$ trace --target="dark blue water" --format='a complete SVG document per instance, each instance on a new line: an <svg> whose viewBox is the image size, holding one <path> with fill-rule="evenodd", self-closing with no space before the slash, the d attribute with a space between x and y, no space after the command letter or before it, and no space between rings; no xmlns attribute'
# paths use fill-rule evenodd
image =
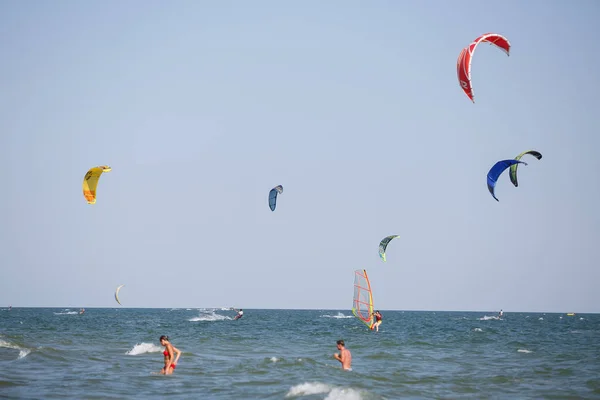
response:
<svg viewBox="0 0 600 400"><path fill-rule="evenodd" d="M246 310L242 320L233 321L234 311L216 309L88 309L80 316L75 309L14 308L0 311L0 397L43 399L143 398L294 399L497 398L600 398L600 315L580 315L521 313L508 313L500 320L490 318L492 313L382 311L384 320L379 333L370 331L347 310ZM173 344L183 352L174 374L169 376L153 374L162 368L163 359L159 336L170 335ZM338 339L344 339L353 356L353 371L343 371L333 357Z"/></svg>

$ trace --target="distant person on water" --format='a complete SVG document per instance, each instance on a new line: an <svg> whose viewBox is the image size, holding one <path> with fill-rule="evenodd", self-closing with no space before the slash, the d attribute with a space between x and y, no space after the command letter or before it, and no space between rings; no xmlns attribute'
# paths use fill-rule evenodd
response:
<svg viewBox="0 0 600 400"><path fill-rule="evenodd" d="M234 317L234 321L235 320L242 318L244 313L242 308L238 310L234 308L234 311L237 311L237 315Z"/></svg>
<svg viewBox="0 0 600 400"><path fill-rule="evenodd" d="M172 374L177 364L179 358L181 354L181 351L172 345L169 340L169 336L162 335L160 338L160 344L166 348L164 352L164 367L162 368L160 373L165 375ZM173 354L176 353L176 356Z"/></svg>
<svg viewBox="0 0 600 400"><path fill-rule="evenodd" d="M85 309L83 308L81 308L79 312L79 314L81 314L85 313Z"/></svg>
<svg viewBox="0 0 600 400"><path fill-rule="evenodd" d="M372 330L374 329L378 332L380 326L382 322L382 317L381 313L377 310L374 314L372 314L375 318L375 322L372 326L371 328Z"/></svg>
<svg viewBox="0 0 600 400"><path fill-rule="evenodd" d="M499 318L503 316L503 310L501 309L498 315Z"/></svg>
<svg viewBox="0 0 600 400"><path fill-rule="evenodd" d="M342 365L342 370L351 370L351 366L352 358L350 350L346 349L344 340L337 340L337 349L340 350L340 353L334 353L334 358L339 361Z"/></svg>

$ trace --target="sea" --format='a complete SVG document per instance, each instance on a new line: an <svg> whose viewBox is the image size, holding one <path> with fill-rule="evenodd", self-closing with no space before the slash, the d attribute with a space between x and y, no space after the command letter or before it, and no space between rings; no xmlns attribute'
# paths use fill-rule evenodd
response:
<svg viewBox="0 0 600 400"><path fill-rule="evenodd" d="M9 399L405 399L600 399L600 314L516 313L507 312L500 318L493 312L430 312L381 310L384 319L379 332L371 331L348 310L286 310L244 309L244 317L234 321L235 312L225 308L136 309L126 308L87 308L83 315L77 308L0 308L0 398ZM173 345L183 352L173 376L157 374L164 364L160 335L168 335ZM353 358L351 371L344 371L333 357L338 339L343 339Z"/></svg>

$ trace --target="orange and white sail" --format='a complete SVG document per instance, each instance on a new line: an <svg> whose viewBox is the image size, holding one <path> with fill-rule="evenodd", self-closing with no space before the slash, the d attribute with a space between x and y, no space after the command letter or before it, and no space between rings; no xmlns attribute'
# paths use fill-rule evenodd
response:
<svg viewBox="0 0 600 400"><path fill-rule="evenodd" d="M373 299L372 292L368 276L366 270L354 270L355 277L354 278L354 292L352 313L368 327L371 329L373 325Z"/></svg>

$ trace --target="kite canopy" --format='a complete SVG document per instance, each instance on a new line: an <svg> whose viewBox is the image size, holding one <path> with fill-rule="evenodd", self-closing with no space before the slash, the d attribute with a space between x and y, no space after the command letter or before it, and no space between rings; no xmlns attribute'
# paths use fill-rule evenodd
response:
<svg viewBox="0 0 600 400"><path fill-rule="evenodd" d="M514 186L518 188L517 171L518 164L515 164L510 167L509 173L510 179ZM539 160L542 158L542 154L534 150L529 150L518 155L515 159L516 161L520 160L523 156L528 154L533 156Z"/></svg>
<svg viewBox="0 0 600 400"><path fill-rule="evenodd" d="M119 292L123 286L125 286L124 284L119 286L116 289L115 294L115 298L117 302L121 305L120 301L118 296Z"/></svg>
<svg viewBox="0 0 600 400"><path fill-rule="evenodd" d="M105 172L110 172L111 168L108 166L98 166L90 169L86 174L83 181L83 194L88 204L96 204L96 190L99 180L100 176Z"/></svg>
<svg viewBox="0 0 600 400"><path fill-rule="evenodd" d="M383 262L386 262L386 248L390 241L397 237L400 237L397 235L390 235L392 236L388 236L381 240L380 244L379 245L379 255Z"/></svg>
<svg viewBox="0 0 600 400"><path fill-rule="evenodd" d="M479 37L461 51L457 61L457 72L459 83L464 92L471 100L474 104L474 98L473 89L471 83L471 64L473 55L476 48L482 42L488 43L497 47L502 50L508 55L509 55L511 45L505 37L501 35L493 33L488 33Z"/></svg>
<svg viewBox="0 0 600 400"><path fill-rule="evenodd" d="M276 206L277 195L282 193L283 189L282 185L279 185L270 190L269 195L269 206L272 212L275 210Z"/></svg>
<svg viewBox="0 0 600 400"><path fill-rule="evenodd" d="M499 201L495 194L495 189L496 183L500 175L508 168L512 166L520 163L526 165L526 163L521 161L515 160L501 160L496 163L489 171L487 175L487 183L488 189L492 196L498 201Z"/></svg>

